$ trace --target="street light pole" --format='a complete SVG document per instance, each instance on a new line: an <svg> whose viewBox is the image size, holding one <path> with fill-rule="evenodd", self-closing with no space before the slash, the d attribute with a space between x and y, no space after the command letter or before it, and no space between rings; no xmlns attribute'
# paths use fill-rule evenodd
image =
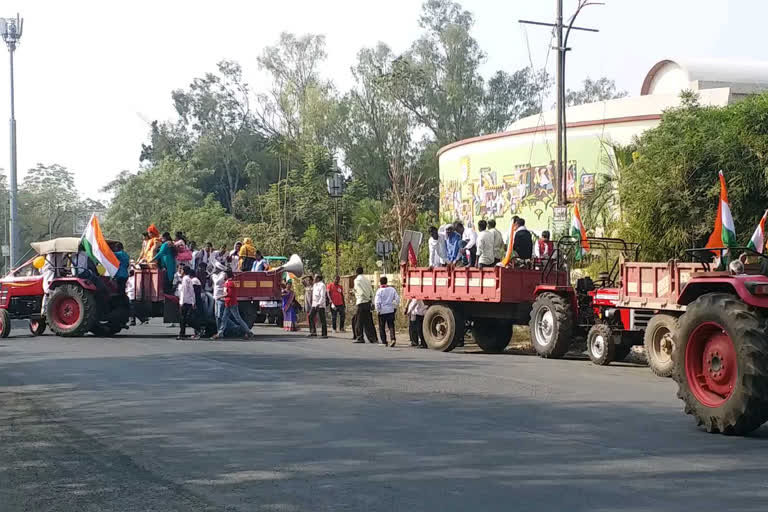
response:
<svg viewBox="0 0 768 512"><path fill-rule="evenodd" d="M10 58L10 202L10 267L14 268L18 261L19 243L19 228L17 214L17 166L16 143L16 128L14 96L14 53L21 37L23 29L23 21L17 13L17 18L0 18L0 34L8 46Z"/></svg>
<svg viewBox="0 0 768 512"><path fill-rule="evenodd" d="M335 267L336 275L340 275L339 248L339 224L338 201L342 197L344 188L344 178L334 161L333 166L333 171L328 176L326 180L327 184L327 188L329 195L334 201L334 213L335 235Z"/></svg>

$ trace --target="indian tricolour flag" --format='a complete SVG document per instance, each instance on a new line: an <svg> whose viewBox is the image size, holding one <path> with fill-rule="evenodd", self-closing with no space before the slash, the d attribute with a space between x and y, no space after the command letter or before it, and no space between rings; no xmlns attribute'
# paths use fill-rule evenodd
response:
<svg viewBox="0 0 768 512"><path fill-rule="evenodd" d="M83 234L81 242L87 254L94 262L103 266L107 275L113 277L117 271L119 266L119 261L112 250L109 247L103 235L96 215L92 214Z"/></svg>
<svg viewBox="0 0 768 512"><path fill-rule="evenodd" d="M764 214L754 232L747 246L756 252L761 254L764 252L765 244L765 230L766 218L768 218L768 209Z"/></svg>
<svg viewBox="0 0 768 512"><path fill-rule="evenodd" d="M726 185L722 171L719 172L720 188L720 196L714 230L710 236L706 248L730 247L734 246L736 242L736 237L734 223L728 201ZM726 263L728 251L726 251L722 258L721 265ZM721 251L711 251L720 256Z"/></svg>
<svg viewBox="0 0 768 512"><path fill-rule="evenodd" d="M578 261L582 259L585 254L589 251L590 247L589 243L587 239L586 231L581 219L579 209L577 204L575 204L572 219L570 235L575 238L579 238L580 242L575 254L575 260Z"/></svg>

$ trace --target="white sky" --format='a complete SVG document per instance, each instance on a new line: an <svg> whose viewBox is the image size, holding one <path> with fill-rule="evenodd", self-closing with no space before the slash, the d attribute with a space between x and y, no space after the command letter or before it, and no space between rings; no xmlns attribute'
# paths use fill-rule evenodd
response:
<svg viewBox="0 0 768 512"><path fill-rule="evenodd" d="M123 169L137 170L141 143L146 141L150 120L172 117L171 90L185 87L193 78L213 69L222 57L239 61L254 89L268 85L256 66L256 58L265 46L274 43L281 31L325 33L329 58L324 71L343 91L351 82L349 70L359 49L382 40L401 53L417 35L421 0L392 0L374 3L370 0L252 0L207 2L196 0L135 0L128 2L69 0L12 0L3 2L0 16L14 16L18 10L25 19L24 33L15 57L19 179L38 162L62 164L72 170L83 193L96 198L98 189ZM633 95L637 93L647 70L659 59L671 57L746 57L765 60L764 27L768 3L758 0L604 0L606 5L586 8L577 24L601 29L601 33L571 33L567 83L574 89L585 76L608 76ZM518 25L518 18L554 21L555 0L462 0L462 5L476 15L475 36L488 55L486 75L499 68L512 71L529 64L526 32L534 66L543 66L549 40L549 28ZM0 71L0 167L8 170L8 75L7 52L1 52ZM565 13L571 13L577 1L565 0Z"/></svg>

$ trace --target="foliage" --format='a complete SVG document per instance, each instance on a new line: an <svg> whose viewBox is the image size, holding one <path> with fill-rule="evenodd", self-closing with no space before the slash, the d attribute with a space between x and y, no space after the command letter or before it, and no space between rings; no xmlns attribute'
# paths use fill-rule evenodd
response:
<svg viewBox="0 0 768 512"><path fill-rule="evenodd" d="M593 80L588 77L583 82L582 89L575 91L569 89L566 94L566 102L567 106L573 106L595 102L626 97L629 94L625 91L618 91L614 81L605 77Z"/></svg>
<svg viewBox="0 0 768 512"><path fill-rule="evenodd" d="M625 224L622 231L626 238L642 244L644 257L662 260L680 255L684 249L704 246L713 228L719 190L717 172L723 170L728 188L728 194L738 240L746 244L765 209L768 192L768 126L764 121L768 115L768 94L757 95L727 107L701 107L692 95L686 94L683 106L665 112L659 126L644 133L637 141L636 159L623 174L619 187Z"/></svg>

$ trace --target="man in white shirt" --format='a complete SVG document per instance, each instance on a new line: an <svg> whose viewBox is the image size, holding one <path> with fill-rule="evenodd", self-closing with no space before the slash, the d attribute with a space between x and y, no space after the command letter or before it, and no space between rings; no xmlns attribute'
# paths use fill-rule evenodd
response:
<svg viewBox="0 0 768 512"><path fill-rule="evenodd" d="M470 223L465 229L465 227L462 222L458 221L455 224L455 231L462 237L462 241L464 245L463 249L461 251L462 258L465 262L467 266L475 266L476 250L476 240L477 236Z"/></svg>
<svg viewBox="0 0 768 512"><path fill-rule="evenodd" d="M489 232L493 234L494 256L494 263L498 263L504 258L506 251L506 247L501 233L496 227L496 221L492 219L488 221L487 226Z"/></svg>
<svg viewBox="0 0 768 512"><path fill-rule="evenodd" d="M391 339L391 347L394 347L396 343L395 334L395 311L399 304L399 297L395 289L387 285L388 279L384 276L380 278L381 287L377 290L374 301L375 307L378 314L381 340L382 344L387 345L386 327L389 328Z"/></svg>
<svg viewBox="0 0 768 512"><path fill-rule="evenodd" d="M310 333L308 337L317 337L316 322L319 315L321 326L321 338L327 338L327 320L326 315L327 293L327 288L323 280L322 275L318 274L315 277L315 282L312 288L312 302L308 320L309 322Z"/></svg>
<svg viewBox="0 0 768 512"><path fill-rule="evenodd" d="M429 228L429 238L428 242L429 254L429 268L445 266L446 250L446 245L445 238L439 235L437 227L433 226Z"/></svg>
<svg viewBox="0 0 768 512"><path fill-rule="evenodd" d="M180 321L179 325L180 329L177 339L182 340L187 339L186 332L186 327L191 319L191 312L195 307L195 294L192 280L194 276L194 272L191 267L184 267L184 275L180 282L179 289Z"/></svg>
<svg viewBox="0 0 768 512"><path fill-rule="evenodd" d="M364 343L367 336L369 343L378 343L371 310L372 310L373 290L370 280L363 273L363 267L357 267L356 272L357 276L354 281L354 291L356 306L356 311L352 319L353 329L354 343Z"/></svg>
<svg viewBox="0 0 768 512"><path fill-rule="evenodd" d="M227 267L219 261L216 261L213 266L213 272L211 277L213 286L214 309L218 333L219 331L221 321L225 307L224 300L226 293L224 285L227 279L226 272Z"/></svg>
<svg viewBox="0 0 768 512"><path fill-rule="evenodd" d="M494 237L492 232L486 230L487 224L485 220L480 220L478 224L479 234L477 238L477 254L478 268L491 267L494 265L495 254L494 247Z"/></svg>

